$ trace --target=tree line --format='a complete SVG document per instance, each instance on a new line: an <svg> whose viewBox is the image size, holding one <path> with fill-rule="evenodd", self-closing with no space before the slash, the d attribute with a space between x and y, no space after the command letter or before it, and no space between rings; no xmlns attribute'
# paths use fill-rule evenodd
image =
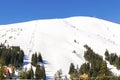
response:
<svg viewBox="0 0 120 80"><path fill-rule="evenodd" d="M21 50L19 46L5 46L5 45L1 43L0 46L0 80L2 79L6 79L3 75L4 71L3 73L3 66L6 66L4 65L8 66L10 64L14 66L15 68L19 70L20 74L18 75L20 79L41 79L45 80L46 78L45 68L44 65L43 60L41 54L42 53L34 53L32 54L31 63L32 65L30 69L25 68L24 70L23 68L24 52L25 51ZM33 70L33 65L35 68L35 70Z"/></svg>
<svg viewBox="0 0 120 80"><path fill-rule="evenodd" d="M31 63L32 67L31 65L31 67L28 71L26 67L25 69L23 72L22 71L20 75L21 79L34 79L38 80L36 79L45 80L46 78L46 74L44 65L43 60L41 54L42 53L36 53L36 52L32 54ZM32 65L34 67L35 67L35 71L33 71Z"/></svg>
<svg viewBox="0 0 120 80"><path fill-rule="evenodd" d="M32 54L31 64L34 66L36 66L39 62L43 63L43 59L42 58L41 53L38 53L37 55L36 51L34 54Z"/></svg>
<svg viewBox="0 0 120 80"><path fill-rule="evenodd" d="M120 70L120 56L119 56L115 53L111 53L111 55L107 49L105 52L105 58L110 64L115 66L116 68Z"/></svg>
<svg viewBox="0 0 120 80"><path fill-rule="evenodd" d="M5 65L9 65L10 64L16 67L17 68L21 67L23 64L24 55L24 51L19 48L21 47L17 46L8 46L10 45L6 46L4 44L0 44L0 64Z"/></svg>
<svg viewBox="0 0 120 80"><path fill-rule="evenodd" d="M88 75L88 80L119 80L120 78L119 76L115 76L110 70L107 66L107 62L103 59L103 57L93 51L88 45L84 45L84 49L85 47L86 51L84 51L84 57L86 61L87 62L83 63L80 67L77 66L76 68L75 65L72 63L70 64L69 73L71 80L75 80L74 79L78 80L80 79L80 75L84 74L84 73ZM112 60L113 62L114 60L116 58L116 54L113 55L113 54L111 55L105 52L105 55L107 55L106 57L107 61L108 59L109 61L112 55L112 59L113 58L115 58L113 59ZM119 60L119 57L118 58Z"/></svg>

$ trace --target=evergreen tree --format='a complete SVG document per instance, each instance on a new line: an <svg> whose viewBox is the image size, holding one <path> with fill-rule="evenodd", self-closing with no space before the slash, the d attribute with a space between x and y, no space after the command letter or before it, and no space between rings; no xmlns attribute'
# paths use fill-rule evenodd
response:
<svg viewBox="0 0 120 80"><path fill-rule="evenodd" d="M69 74L70 74L74 73L75 67L73 63L70 64Z"/></svg>
<svg viewBox="0 0 120 80"><path fill-rule="evenodd" d="M89 63L85 63L81 65L79 72L80 74L84 74L85 73L90 74L90 64Z"/></svg>
<svg viewBox="0 0 120 80"><path fill-rule="evenodd" d="M0 80L4 79L3 72L3 68L1 63L0 65Z"/></svg>
<svg viewBox="0 0 120 80"><path fill-rule="evenodd" d="M37 53L33 54L32 55L32 59L31 64L34 66L36 66L38 61L37 60Z"/></svg>
<svg viewBox="0 0 120 80"><path fill-rule="evenodd" d="M35 53L34 62L36 67L37 63L37 58L38 60L37 55L37 53Z"/></svg>
<svg viewBox="0 0 120 80"><path fill-rule="evenodd" d="M30 71L31 75L31 79L34 79L34 72L32 66L31 67Z"/></svg>
<svg viewBox="0 0 120 80"><path fill-rule="evenodd" d="M34 73L31 65L31 69L27 72L27 79L34 79Z"/></svg>
<svg viewBox="0 0 120 80"><path fill-rule="evenodd" d="M2 45L0 49L0 63L4 65L8 65L11 64L15 66L17 68L21 66L22 66L23 63L24 53L20 48L19 46L13 46L9 47L11 46L7 47L4 45ZM22 56L21 57L21 55L22 55Z"/></svg>
<svg viewBox="0 0 120 80"><path fill-rule="evenodd" d="M84 64L82 65L80 69L83 69L79 71L82 73L83 73L83 71L87 73L87 75L88 73L90 77L104 76L105 74L105 76L112 75L111 72L112 71L109 71L108 67L107 69L107 64L106 63L103 59L102 56L101 56L97 54L87 45L83 46L87 49L86 50L84 54L84 58L92 65L88 67L88 65ZM108 54L110 53L106 50L105 54L109 59L111 56L111 62L114 63L116 59L115 60L116 55L114 54L112 54L112 56Z"/></svg>
<svg viewBox="0 0 120 80"><path fill-rule="evenodd" d="M38 61L39 62L43 62L43 60L40 52L38 55L38 59L37 57Z"/></svg>
<svg viewBox="0 0 120 80"><path fill-rule="evenodd" d="M45 67L43 66L41 66L41 79L45 80L46 78Z"/></svg>
<svg viewBox="0 0 120 80"><path fill-rule="evenodd" d="M31 74L30 69L27 73L27 79L31 79Z"/></svg>
<svg viewBox="0 0 120 80"><path fill-rule="evenodd" d="M108 60L109 60L109 53L107 49L105 52L105 59Z"/></svg>
<svg viewBox="0 0 120 80"><path fill-rule="evenodd" d="M107 65L105 61L101 64L101 65L99 73L100 76L106 76L107 69Z"/></svg>
<svg viewBox="0 0 120 80"><path fill-rule="evenodd" d="M120 69L120 57L118 58L116 58L116 61L115 66L118 68L116 69Z"/></svg>
<svg viewBox="0 0 120 80"><path fill-rule="evenodd" d="M32 54L31 64L34 65L35 64L34 61L34 54Z"/></svg>
<svg viewBox="0 0 120 80"><path fill-rule="evenodd" d="M37 65L36 68L35 73L36 79L41 79L45 80L46 78L45 70L44 66Z"/></svg>
<svg viewBox="0 0 120 80"><path fill-rule="evenodd" d="M27 69L26 67L24 72L23 70L23 73L21 75L21 79L27 79L28 78Z"/></svg>
<svg viewBox="0 0 120 80"><path fill-rule="evenodd" d="M41 72L40 65L36 65L35 75L36 79L41 79Z"/></svg>

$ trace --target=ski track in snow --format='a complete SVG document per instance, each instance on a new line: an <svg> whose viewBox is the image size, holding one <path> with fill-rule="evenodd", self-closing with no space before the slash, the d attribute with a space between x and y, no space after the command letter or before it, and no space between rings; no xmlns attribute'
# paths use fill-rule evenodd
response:
<svg viewBox="0 0 120 80"><path fill-rule="evenodd" d="M30 68L31 55L36 52L41 52L42 56L43 56L45 68L48 80L53 78L54 75L57 70L62 69L63 73L63 75L68 75L69 67L71 62L72 62L76 65L80 65L85 62L83 55L84 55L84 49L83 45L88 44L94 51L100 55L104 56L104 53L107 48L110 52L116 52L119 56L120 54L120 35L119 33L120 29L120 25L118 24L107 21L100 19L89 17L81 16L79 17L73 17L61 19L53 19L41 20L37 20L21 23L12 24L6 25L0 25L0 41L1 43L5 43L7 45L15 46L19 46L23 49L25 53L24 64L24 68L26 67ZM108 63L108 66L114 74L120 75L120 71L115 68ZM75 52L77 53L73 53L73 50L77 51ZM78 41L75 44L74 40Z"/></svg>

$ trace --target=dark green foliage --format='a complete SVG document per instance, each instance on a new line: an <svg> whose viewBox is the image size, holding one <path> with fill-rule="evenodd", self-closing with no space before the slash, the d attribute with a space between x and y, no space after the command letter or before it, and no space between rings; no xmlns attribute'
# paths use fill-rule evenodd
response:
<svg viewBox="0 0 120 80"><path fill-rule="evenodd" d="M84 57L87 62L81 65L81 68L80 66L79 71L77 67L76 69L73 63L70 64L70 67L69 71L70 79L73 80L83 80L85 79L80 79L80 78L79 76L85 73L89 75L87 76L89 76L87 80L120 80L120 76L117 76L113 75L113 73L107 68L107 64L105 60L103 60L103 57L95 53L88 45L84 45L84 46L86 49L86 51L84 53ZM110 54L109 53L107 49L105 52L105 59L109 61L111 63L109 64L113 64L119 68L120 70L120 57L119 57L115 54L114 53Z"/></svg>
<svg viewBox="0 0 120 80"><path fill-rule="evenodd" d="M89 77L88 80L120 80L120 77L118 76L105 76L101 77Z"/></svg>
<svg viewBox="0 0 120 80"><path fill-rule="evenodd" d="M69 74L71 74L75 72L75 67L73 63L70 64Z"/></svg>
<svg viewBox="0 0 120 80"><path fill-rule="evenodd" d="M84 70L82 67L82 70L86 71L84 73L90 74L88 75L91 77L103 76L107 76L112 75L108 68L107 67L107 63L103 60L102 56L99 55L94 52L91 48L86 45L84 46L86 49L86 50L84 54L84 58L90 63L87 64L91 65L90 64L92 65L90 66L84 64ZM106 51L105 55L109 55L108 51ZM89 68L86 68L87 67Z"/></svg>
<svg viewBox="0 0 120 80"><path fill-rule="evenodd" d="M109 60L109 53L107 49L105 52L105 59L108 60Z"/></svg>
<svg viewBox="0 0 120 80"><path fill-rule="evenodd" d="M41 66L41 78L45 80L46 78L45 67L43 66Z"/></svg>
<svg viewBox="0 0 120 80"><path fill-rule="evenodd" d="M44 62L43 61L41 54L42 53L39 53L37 58L38 60L36 61L40 62Z"/></svg>
<svg viewBox="0 0 120 80"><path fill-rule="evenodd" d="M91 48L86 45L84 46L86 49L86 51L84 53L84 58L91 63L95 63L93 64L91 65L95 66L93 65L98 65L101 63L102 63L103 59L102 56L99 55L94 52ZM98 64L95 64L97 63L99 62L100 63Z"/></svg>
<svg viewBox="0 0 120 80"><path fill-rule="evenodd" d="M5 78L3 75L3 67L0 63L0 80L6 79Z"/></svg>
<svg viewBox="0 0 120 80"><path fill-rule="evenodd" d="M21 75L21 79L34 79L34 73L32 67L31 67L30 71L29 69L28 71L26 67L25 70L21 73L20 77Z"/></svg>
<svg viewBox="0 0 120 80"><path fill-rule="evenodd" d="M35 75L32 67L31 65L30 71L29 69L28 71L26 67L25 70L21 72L20 76L22 80L23 79L31 79L42 80L40 79L45 80L46 79L46 75L44 66L36 65Z"/></svg>
<svg viewBox="0 0 120 80"><path fill-rule="evenodd" d="M111 65L114 65L117 58L118 58L116 54L112 53L109 55L109 61Z"/></svg>
<svg viewBox="0 0 120 80"><path fill-rule="evenodd" d="M120 69L120 57L117 56L117 54L113 53L110 54L106 52L108 52L107 50L105 53L105 59L110 62L110 64L115 66L116 67L118 68L116 69Z"/></svg>
<svg viewBox="0 0 120 80"><path fill-rule="evenodd" d="M98 76L107 76L107 73L106 72L108 71L106 62L104 60L100 67L100 70L98 74L100 75Z"/></svg>
<svg viewBox="0 0 120 80"><path fill-rule="evenodd" d="M37 65L37 53L33 54L32 55L32 59L31 64L35 66Z"/></svg>
<svg viewBox="0 0 120 80"><path fill-rule="evenodd" d="M89 63L86 63L82 64L80 68L79 73L82 74L86 73L89 74L90 68L90 64Z"/></svg>
<svg viewBox="0 0 120 80"><path fill-rule="evenodd" d="M35 65L35 60L34 62L35 56L36 55L32 54L31 64L34 65Z"/></svg>
<svg viewBox="0 0 120 80"><path fill-rule="evenodd" d="M37 53L35 53L34 57L35 55L34 61L37 65Z"/></svg>
<svg viewBox="0 0 120 80"><path fill-rule="evenodd" d="M32 79L34 79L34 72L32 66L30 70L31 78Z"/></svg>
<svg viewBox="0 0 120 80"><path fill-rule="evenodd" d="M22 66L23 62L24 54L23 50L21 50L19 46L13 46L9 47L9 46L6 47L5 45L1 44L0 47L0 63L4 65L8 65L11 64L15 66L17 68L21 66Z"/></svg>
<svg viewBox="0 0 120 80"><path fill-rule="evenodd" d="M76 79L75 80L79 78L79 72L78 72L76 68L75 70L75 67L73 63L72 64L71 62L69 71L70 79L72 80Z"/></svg>
<svg viewBox="0 0 120 80"><path fill-rule="evenodd" d="M41 63L43 62L42 57L40 53L37 55L37 53L33 54L32 55L31 64L34 66L36 66L38 62L42 62Z"/></svg>
<svg viewBox="0 0 120 80"><path fill-rule="evenodd" d="M25 70L21 70L20 77L20 79L34 79L34 73L31 65L30 71L29 69L28 71L26 67Z"/></svg>
<svg viewBox="0 0 120 80"><path fill-rule="evenodd" d="M36 68L35 74L36 78L37 79L41 79L45 80L46 76L44 66L37 65Z"/></svg>
<svg viewBox="0 0 120 80"><path fill-rule="evenodd" d="M27 68L25 68L25 70L21 72L20 77L21 75L21 79L27 79L29 75L27 73Z"/></svg>
<svg viewBox="0 0 120 80"><path fill-rule="evenodd" d="M118 58L116 58L115 67L116 65L117 69L120 69L120 57Z"/></svg>
<svg viewBox="0 0 120 80"><path fill-rule="evenodd" d="M36 79L41 79L45 80L46 76L45 69L43 64L43 60L41 54L39 53L40 54L34 53L36 54L32 54L31 64L34 66L36 66L36 68L35 75ZM38 65L39 62L42 62L39 64L42 64L42 66Z"/></svg>
<svg viewBox="0 0 120 80"><path fill-rule="evenodd" d="M32 67L31 68L27 73L27 79L34 79L34 73Z"/></svg>
<svg viewBox="0 0 120 80"><path fill-rule="evenodd" d="M74 73L70 75L70 80L79 80L79 75L76 73Z"/></svg>

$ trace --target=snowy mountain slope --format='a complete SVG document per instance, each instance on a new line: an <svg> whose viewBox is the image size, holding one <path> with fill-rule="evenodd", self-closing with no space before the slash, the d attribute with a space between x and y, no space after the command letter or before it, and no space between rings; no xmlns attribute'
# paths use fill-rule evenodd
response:
<svg viewBox="0 0 120 80"><path fill-rule="evenodd" d="M84 50L83 45L88 44L94 51L103 56L106 49L107 49L111 52L116 52L119 56L120 54L120 35L119 33L120 29L120 25L107 21L100 19L89 17L85 17L79 16L81 17L73 17L61 19L56 19L38 20L21 23L12 24L6 25L0 25L0 42L11 45L17 45L21 47L24 51L26 56L25 61L28 61L26 62L30 63L30 59L32 54L35 52L41 52L42 55L45 62L45 67L47 75L47 76L51 77L54 76L55 72L60 69L62 69L63 73L66 74L68 73L70 63L72 62L76 65L80 65L85 62L83 57L84 53ZM113 67L112 71L116 74L120 74L113 66L112 69ZM30 67L30 64L27 64L23 66L26 67ZM73 53L73 51L76 51L76 53ZM76 42L76 43L74 42L75 40ZM111 67L110 64L109 67Z"/></svg>

